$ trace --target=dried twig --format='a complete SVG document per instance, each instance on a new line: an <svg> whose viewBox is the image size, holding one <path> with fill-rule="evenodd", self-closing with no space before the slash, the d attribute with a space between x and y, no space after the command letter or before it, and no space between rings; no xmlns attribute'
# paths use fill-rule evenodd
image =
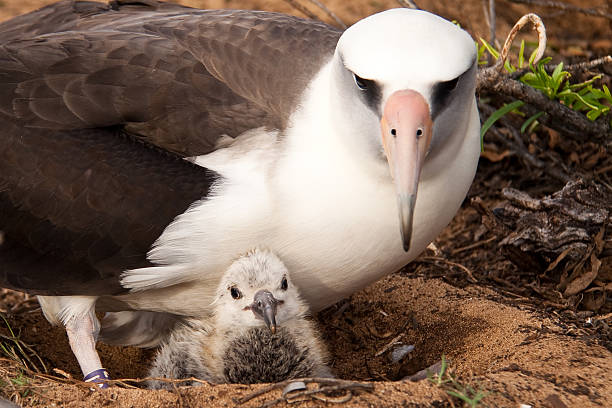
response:
<svg viewBox="0 0 612 408"><path fill-rule="evenodd" d="M498 238L494 236L489 238L485 240L482 240L472 244L459 248L456 249L451 252L451 255L455 255L459 253L479 247L487 244L494 241L494 240Z"/></svg>
<svg viewBox="0 0 612 408"><path fill-rule="evenodd" d="M441 257L421 257L417 258L416 262L424 262L431 263L442 262L450 266L453 266L459 268L467 274L469 279L473 282L479 282L473 275L471 271L465 266L458 263L453 262Z"/></svg>
<svg viewBox="0 0 612 408"><path fill-rule="evenodd" d="M394 345L398 343L400 339L404 336L404 333L401 333L395 337L389 342L380 350L376 353L375 352L375 357L378 357L388 351Z"/></svg>
<svg viewBox="0 0 612 408"><path fill-rule="evenodd" d="M319 18L313 13L301 4L295 0L283 0L286 2L291 5L291 6L305 15L309 18L315 20L319 20Z"/></svg>
<svg viewBox="0 0 612 408"><path fill-rule="evenodd" d="M580 72L587 71L594 69L599 68L605 65L612 65L612 56L607 56L598 58L591 60L569 65L564 67L564 70L568 72L573 75ZM530 68L523 68L525 69L518 70L514 72L510 75L510 78L515 79L519 78L528 72L531 72ZM557 66L558 65L552 64L547 64L543 66L547 73L552 73Z"/></svg>
<svg viewBox="0 0 612 408"><path fill-rule="evenodd" d="M397 0L398 3L403 7L414 9L420 9L417 5L413 0Z"/></svg>
<svg viewBox="0 0 612 408"><path fill-rule="evenodd" d="M314 377L310 378L302 378L287 380L264 387L241 398L235 400L236 404L241 405L253 399L277 389L282 389L291 383L300 381L306 383L318 383L322 385L329 385L329 387L323 387L313 390L293 393L288 397L292 399L301 396L324 392L342 390L361 390L372 391L374 388L374 384L330 378L321 378ZM280 399L271 401L272 405L283 401L287 401L287 398Z"/></svg>
<svg viewBox="0 0 612 408"><path fill-rule="evenodd" d="M490 31L490 35L489 42L492 45L497 46L496 42L495 33L496 20L495 5L495 0L482 0L483 12L485 20ZM493 64L494 60L494 56L490 53L488 56L488 63Z"/></svg>
<svg viewBox="0 0 612 408"><path fill-rule="evenodd" d="M545 27L540 17L533 13L529 13L520 18L511 30L507 37L496 64L492 68L499 72L502 71L511 46L517 34L527 23L531 23L538 36L538 47L535 58L533 62L535 64L543 57L546 47L547 40Z"/></svg>
<svg viewBox="0 0 612 408"><path fill-rule="evenodd" d="M207 385L211 384L210 382L197 378L193 377L177 379L170 378L156 377L145 377L136 379L126 378L110 380L105 381L111 384L116 383L124 384L129 382L136 383L142 383L150 381L156 381L169 383L174 384L189 382L194 382Z"/></svg>
<svg viewBox="0 0 612 408"><path fill-rule="evenodd" d="M496 19L495 0L489 0L489 15L490 21L489 25L490 31L490 44L495 44L496 42Z"/></svg>
<svg viewBox="0 0 612 408"><path fill-rule="evenodd" d="M291 395L278 398L274 400L268 401L261 405L261 408L267 408L283 402L289 403L301 401L304 401L303 397L311 397L327 403L344 403L349 401L353 395L350 389L343 385L341 386L333 386L325 387L309 390L299 391L291 394ZM335 391L339 391L342 390L346 390L347 394L339 398L332 398L317 396L317 394Z"/></svg>
<svg viewBox="0 0 612 408"><path fill-rule="evenodd" d="M606 18L612 20L612 14L609 13L601 9L595 8L585 8L562 2L545 0L510 0L511 2L545 7L553 8L561 10L581 13L587 15Z"/></svg>
<svg viewBox="0 0 612 408"><path fill-rule="evenodd" d="M347 25L334 13L329 9L321 2L317 0L307 0L318 7L326 14L336 22L340 28L345 29L347 28Z"/></svg>
<svg viewBox="0 0 612 408"><path fill-rule="evenodd" d="M408 376L402 379L404 381L410 381L415 382L423 380L434 374L440 373L442 365L442 361L438 361L438 362L410 376Z"/></svg>

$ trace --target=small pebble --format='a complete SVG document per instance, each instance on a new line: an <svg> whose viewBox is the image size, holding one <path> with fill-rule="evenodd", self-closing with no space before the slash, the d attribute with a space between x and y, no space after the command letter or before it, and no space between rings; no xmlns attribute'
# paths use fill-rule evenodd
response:
<svg viewBox="0 0 612 408"><path fill-rule="evenodd" d="M401 345L394 348L390 356L391 361L392 363L396 363L400 361L405 358L406 355L414 350L415 346L413 345L407 345L403 344L405 345Z"/></svg>

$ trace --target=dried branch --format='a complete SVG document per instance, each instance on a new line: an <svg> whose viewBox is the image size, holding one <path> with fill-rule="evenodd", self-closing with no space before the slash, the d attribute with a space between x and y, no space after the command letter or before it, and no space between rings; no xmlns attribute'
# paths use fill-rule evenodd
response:
<svg viewBox="0 0 612 408"><path fill-rule="evenodd" d="M612 56L607 56L598 58L591 60L569 65L564 67L564 70L568 72L572 75L574 75L577 73L591 70L596 69L608 64L612 66ZM514 72L510 75L510 78L515 79L519 78L526 73L531 71L528 67ZM543 66L549 74L553 72L557 65L553 64L547 64Z"/></svg>
<svg viewBox="0 0 612 408"><path fill-rule="evenodd" d="M494 45L496 41L496 17L495 0L488 0L488 10L485 14L490 31L489 43ZM486 0L483 0L483 7L485 7L486 12Z"/></svg>
<svg viewBox="0 0 612 408"><path fill-rule="evenodd" d="M458 268L465 272L471 282L475 283L479 282L473 275L471 271L465 266L455 262L453 262L441 257L436 257L422 256L424 257L417 258L414 262L420 262L431 263L436 264L437 262L441 262L453 267L453 266Z"/></svg>
<svg viewBox="0 0 612 408"><path fill-rule="evenodd" d="M283 0L292 6L294 8L302 13L309 18L315 20L319 20L319 18L313 13L295 0Z"/></svg>
<svg viewBox="0 0 612 408"><path fill-rule="evenodd" d="M397 0L397 1L402 7L414 9L420 9L417 5L413 0Z"/></svg>
<svg viewBox="0 0 612 408"><path fill-rule="evenodd" d="M500 56L496 63L492 68L498 71L502 71L508 55L511 46L517 34L527 23L531 23L538 36L538 49L533 63L536 64L543 56L546 49L547 40L545 27L540 17L533 13L529 13L521 17L513 27L508 35L501 51Z"/></svg>
<svg viewBox="0 0 612 408"><path fill-rule="evenodd" d="M313 377L311 378L301 378L282 381L260 389L239 399L235 399L236 404L241 405L255 398L277 389L282 389L292 382L317 383L324 385L329 385L329 387L322 387L315 390L308 390L317 393L336 390L365 390L370 391L374 389L374 384L331 378L319 378ZM299 397L301 393L293 393L290 398ZM285 399L272 401L276 403L287 400Z"/></svg>
<svg viewBox="0 0 612 408"><path fill-rule="evenodd" d="M549 99L543 94L535 89L518 81L503 76L498 72L487 68L479 71L477 81L477 92L487 91L504 94L523 101L546 113L542 118L547 115L551 116L553 119L550 126L562 131L569 130L572 135L580 141L585 141L591 138L599 140L604 138L612 134L612 129L605 116L595 121L591 121L582 114L573 110L562 104Z"/></svg>
<svg viewBox="0 0 612 408"><path fill-rule="evenodd" d="M483 12L488 28L489 26L490 34L489 43L494 46L497 46L496 41L496 34L495 36L496 28L496 19L495 4L495 0L482 0ZM488 63L493 64L494 59L494 55L488 54Z"/></svg>
<svg viewBox="0 0 612 408"><path fill-rule="evenodd" d="M602 9L594 8L587 8L579 7L574 5L556 1L540 0L510 0L511 2L530 5L546 7L558 9L564 11L568 11L581 13L587 15L606 18L612 20L612 14L608 13Z"/></svg>
<svg viewBox="0 0 612 408"><path fill-rule="evenodd" d="M404 336L404 333L401 333L395 337L389 342L380 350L373 356L378 357L380 356L386 352L392 347L396 344L398 344L399 340Z"/></svg>
<svg viewBox="0 0 612 408"><path fill-rule="evenodd" d="M261 408L267 408L278 404L284 402L288 404L295 402L299 402L303 401L302 397L311 397L315 399L320 400L326 403L347 403L353 396L351 390L355 385L337 385L335 386L324 387L310 390L299 391L293 393L289 396L283 396L274 400L268 401L261 406ZM347 391L347 394L339 398L320 397L316 394L338 391L342 390ZM359 385L358 389L368 388L370 387L363 387L367 384L354 383ZM373 390L373 384L371 388Z"/></svg>
<svg viewBox="0 0 612 408"><path fill-rule="evenodd" d="M317 0L307 0L318 7L326 14L336 22L340 28L345 29L347 28L347 26L337 15L327 8L324 4Z"/></svg>
<svg viewBox="0 0 612 408"><path fill-rule="evenodd" d="M425 379L434 374L440 373L442 366L442 362L438 360L438 362L410 376L403 378L402 381L408 381L417 382Z"/></svg>

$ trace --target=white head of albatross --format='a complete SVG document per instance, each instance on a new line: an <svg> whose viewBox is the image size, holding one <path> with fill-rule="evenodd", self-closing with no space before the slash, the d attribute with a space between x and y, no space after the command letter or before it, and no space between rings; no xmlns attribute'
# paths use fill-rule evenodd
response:
<svg viewBox="0 0 612 408"><path fill-rule="evenodd" d="M466 32L442 18L427 12L407 9L392 9L363 19L345 31L339 40L332 63L333 89L331 93L334 125L341 128L337 133L347 138L344 143L357 154L376 158L380 171L389 171L396 187L400 229L404 250L408 251L411 243L413 216L420 176L426 161L430 162L428 173L436 173L443 162L431 163L442 149L458 148L451 140L454 135L463 139L471 116L475 114L473 103L475 90L476 52L473 40Z"/></svg>

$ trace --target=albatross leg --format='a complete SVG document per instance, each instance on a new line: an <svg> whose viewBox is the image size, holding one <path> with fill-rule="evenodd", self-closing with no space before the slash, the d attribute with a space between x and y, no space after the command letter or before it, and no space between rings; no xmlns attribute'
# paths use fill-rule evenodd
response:
<svg viewBox="0 0 612 408"><path fill-rule="evenodd" d="M95 315L86 314L84 315L71 317L65 324L70 346L79 364L84 375L84 381L99 383L101 388L108 388L107 384L102 381L109 378L108 374L102 366L100 359L95 347L96 339L99 332L99 324Z"/></svg>
<svg viewBox="0 0 612 408"><path fill-rule="evenodd" d="M106 370L103 368L95 346L100 327L99 321L95 315L95 307L96 297L74 296L51 297L47 296L39 296L38 299L47 320L53 324L64 324L70 345L84 375L84 381L98 383L101 389L109 386L103 381L110 379Z"/></svg>

